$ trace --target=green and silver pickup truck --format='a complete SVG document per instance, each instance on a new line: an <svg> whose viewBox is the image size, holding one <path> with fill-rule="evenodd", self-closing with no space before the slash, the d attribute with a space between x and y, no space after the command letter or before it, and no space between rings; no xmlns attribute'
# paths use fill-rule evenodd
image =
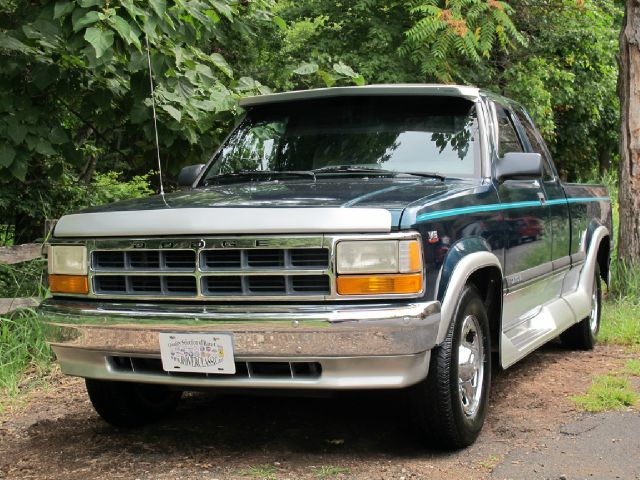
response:
<svg viewBox="0 0 640 480"><path fill-rule="evenodd" d="M240 102L246 114L206 165L187 166L180 175L181 191L93 208L59 219L48 252L51 297L38 308L63 373L85 378L88 394L99 415L114 425L137 425L160 418L176 406L184 390L308 390L398 389L407 397L413 425L429 440L450 448L466 447L477 438L486 416L492 368L510 366L558 335L568 347L592 349L599 329L602 282L608 282L611 246L611 210L606 187L562 183L544 142L524 109L513 101L473 87L433 85L382 85L297 91L246 98Z"/></svg>

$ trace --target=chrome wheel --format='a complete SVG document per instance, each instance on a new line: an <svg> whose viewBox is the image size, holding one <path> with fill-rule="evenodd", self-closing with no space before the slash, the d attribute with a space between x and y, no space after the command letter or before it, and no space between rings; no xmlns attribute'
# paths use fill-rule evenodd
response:
<svg viewBox="0 0 640 480"><path fill-rule="evenodd" d="M461 336L458 348L458 374L459 396L463 412L468 417L474 417L478 410L482 396L484 372L484 350L482 334L478 320L475 316L469 315L464 319L460 334Z"/></svg>
<svg viewBox="0 0 640 480"><path fill-rule="evenodd" d="M599 280L597 276L594 280L594 284L593 288L591 306L591 311L589 320L589 324L591 332L595 337L599 329L599 314L600 304L599 299L598 284Z"/></svg>

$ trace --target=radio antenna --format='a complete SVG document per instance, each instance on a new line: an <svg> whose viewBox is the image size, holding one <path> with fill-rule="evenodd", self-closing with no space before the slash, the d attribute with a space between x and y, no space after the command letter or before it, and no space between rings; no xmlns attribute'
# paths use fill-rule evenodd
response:
<svg viewBox="0 0 640 480"><path fill-rule="evenodd" d="M155 104L155 99L154 86L152 74L152 69L150 55L150 50L147 33L145 33L146 48L147 52L150 87L152 104L153 118L155 137L157 159L159 179L160 194L164 196L163 179L161 161L160 156L159 137L158 135L157 120Z"/></svg>

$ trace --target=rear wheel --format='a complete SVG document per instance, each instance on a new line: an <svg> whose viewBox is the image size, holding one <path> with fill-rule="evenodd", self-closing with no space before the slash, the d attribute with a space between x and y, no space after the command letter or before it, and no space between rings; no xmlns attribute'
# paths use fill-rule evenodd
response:
<svg viewBox="0 0 640 480"><path fill-rule="evenodd" d="M110 424L120 427L133 427L143 425L158 420L174 411L183 392L170 390L166 386L128 382L118 382L89 379L85 379L88 395L97 413Z"/></svg>
<svg viewBox="0 0 640 480"><path fill-rule="evenodd" d="M479 434L484 423L490 386L491 368L491 348L487 312L478 291L474 286L466 285L459 298L454 317L444 342L432 351L429 369L427 378L409 390L409 396L413 425L418 428L419 432L431 445L442 448L461 448L471 445Z"/></svg>
<svg viewBox="0 0 640 480"><path fill-rule="evenodd" d="M600 322L602 303L601 279L599 266L596 264L594 271L594 279L591 297L591 308L590 315L561 334L561 340L563 345L570 348L589 350L593 349L597 340L597 335L600 328Z"/></svg>

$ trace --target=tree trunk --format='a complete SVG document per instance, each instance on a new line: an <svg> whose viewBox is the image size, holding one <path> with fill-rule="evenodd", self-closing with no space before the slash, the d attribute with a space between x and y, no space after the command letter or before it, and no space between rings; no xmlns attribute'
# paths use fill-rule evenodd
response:
<svg viewBox="0 0 640 480"><path fill-rule="evenodd" d="M620 166L619 200L620 204L619 245L618 255L620 259L626 263L636 262L640 261L640 78L640 0L625 0L625 15L622 30L620 36L620 79L619 90L621 109Z"/></svg>

